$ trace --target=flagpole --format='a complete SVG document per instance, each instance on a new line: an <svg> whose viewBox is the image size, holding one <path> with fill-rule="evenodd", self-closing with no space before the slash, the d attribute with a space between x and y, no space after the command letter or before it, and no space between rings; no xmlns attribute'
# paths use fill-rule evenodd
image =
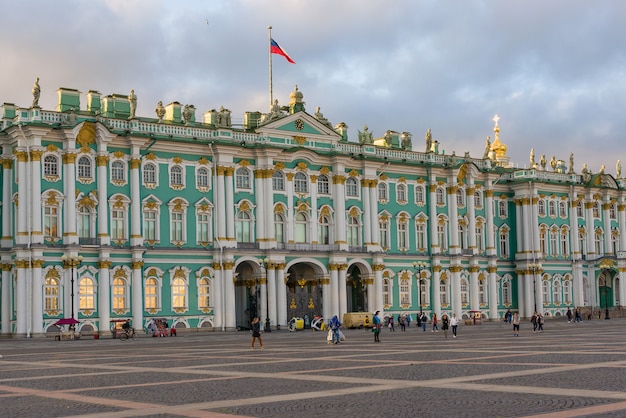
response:
<svg viewBox="0 0 626 418"><path fill-rule="evenodd" d="M272 63L271 42L271 33L272 25L268 26L268 42L269 64L269 81L270 103L270 109L272 108L273 100L273 92L272 71Z"/></svg>

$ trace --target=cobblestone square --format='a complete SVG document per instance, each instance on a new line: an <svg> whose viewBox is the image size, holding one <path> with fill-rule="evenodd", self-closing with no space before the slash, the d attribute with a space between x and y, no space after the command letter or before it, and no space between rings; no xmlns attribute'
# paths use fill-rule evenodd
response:
<svg viewBox="0 0 626 418"><path fill-rule="evenodd" d="M346 341L338 345L328 345L324 333L307 330L295 332L282 331L263 334L264 349L251 350L249 332L189 334L163 338L143 337L135 341L97 340L55 341L51 339L0 339L0 413L1 417L236 417L413 417L617 417L626 415L626 385L623 378L626 365L626 319L595 320L574 324L561 319L547 320L544 333L533 333L529 323L523 323L520 337L513 337L509 324L496 322L475 326L461 325L458 338L411 327L405 332L383 330L380 343L374 343L372 334L366 330L345 330Z"/></svg>

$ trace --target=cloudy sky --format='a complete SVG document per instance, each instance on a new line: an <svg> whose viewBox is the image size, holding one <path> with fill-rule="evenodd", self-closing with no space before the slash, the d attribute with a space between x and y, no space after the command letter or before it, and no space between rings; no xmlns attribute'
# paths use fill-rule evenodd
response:
<svg viewBox="0 0 626 418"><path fill-rule="evenodd" d="M543 154L567 161L573 151L577 173L585 162L596 173L603 163L613 175L617 158L626 160L626 66L624 26L626 19L626 2L615 0L592 2L580 0L392 0L184 0L54 0L0 0L0 101L28 107L32 100L31 89L35 77L41 77L41 107L55 109L58 87L125 95L133 88L138 96L138 115L153 117L157 101L196 105L198 120L205 111L223 106L233 110L233 123L241 122L245 111L267 111L269 106L268 25L273 25L272 36L297 62L294 66L279 56L273 55L274 97L284 106L296 83L304 95L307 111L312 114L317 105L333 125L345 121L352 141L366 123L377 138L388 129L413 133L414 150L424 150L424 133L430 128L446 153L470 151L472 156L482 157L486 136L493 136L493 116L499 114L500 139L507 144L512 163L527 167L530 149L534 147L538 159Z"/></svg>

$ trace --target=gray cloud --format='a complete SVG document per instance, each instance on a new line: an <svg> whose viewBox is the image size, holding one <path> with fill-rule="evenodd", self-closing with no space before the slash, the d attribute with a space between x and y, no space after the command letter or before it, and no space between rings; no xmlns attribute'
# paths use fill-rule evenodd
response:
<svg viewBox="0 0 626 418"><path fill-rule="evenodd" d="M529 149L534 146L536 153L566 159L573 150L578 170L585 161L594 170L621 157L626 121L621 115L624 104L626 61L622 24L626 16L626 5L616 0L591 4L580 0L486 2L482 1L443 2L432 0L368 1L241 0L172 2L145 0L128 2L120 0L98 1L61 0L53 2L30 0L0 4L0 48L4 73L0 81L0 100L28 107L34 77L41 77L43 107L55 108L57 87L126 94L132 87L139 96L139 115L152 116L156 101L192 103L202 112L223 105L233 110L234 120L241 120L244 110L266 110L269 102L268 85L267 24L274 26L273 36L298 64L292 65L274 55L274 96L284 105L295 83L304 94L309 112L319 105L332 123L347 122L352 139L365 123L379 137L388 129L413 132L415 149L422 150L424 133L429 127L447 152L482 154L486 135L493 136L493 115L500 114L501 137L514 163L527 165Z"/></svg>

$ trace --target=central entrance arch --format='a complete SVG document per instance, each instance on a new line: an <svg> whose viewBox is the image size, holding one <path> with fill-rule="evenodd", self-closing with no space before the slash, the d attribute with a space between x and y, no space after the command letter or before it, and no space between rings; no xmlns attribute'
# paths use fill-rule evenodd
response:
<svg viewBox="0 0 626 418"><path fill-rule="evenodd" d="M346 293L347 299L347 312L365 312L369 311L368 300L368 292L367 285L370 281L366 278L367 272L361 270L361 267L357 264L353 264L348 268L346 276L346 283L347 289Z"/></svg>
<svg viewBox="0 0 626 418"><path fill-rule="evenodd" d="M261 282L258 269L258 265L250 261L245 261L237 266L235 273L235 316L236 326L238 330L250 329L251 320L255 317L261 318L262 310L261 303Z"/></svg>
<svg viewBox="0 0 626 418"><path fill-rule="evenodd" d="M286 282L286 300L283 302L287 304L287 321L296 316L305 320L305 326L308 326L315 316L323 316L323 275L318 272L319 267L305 262L293 264L288 270L288 278Z"/></svg>

